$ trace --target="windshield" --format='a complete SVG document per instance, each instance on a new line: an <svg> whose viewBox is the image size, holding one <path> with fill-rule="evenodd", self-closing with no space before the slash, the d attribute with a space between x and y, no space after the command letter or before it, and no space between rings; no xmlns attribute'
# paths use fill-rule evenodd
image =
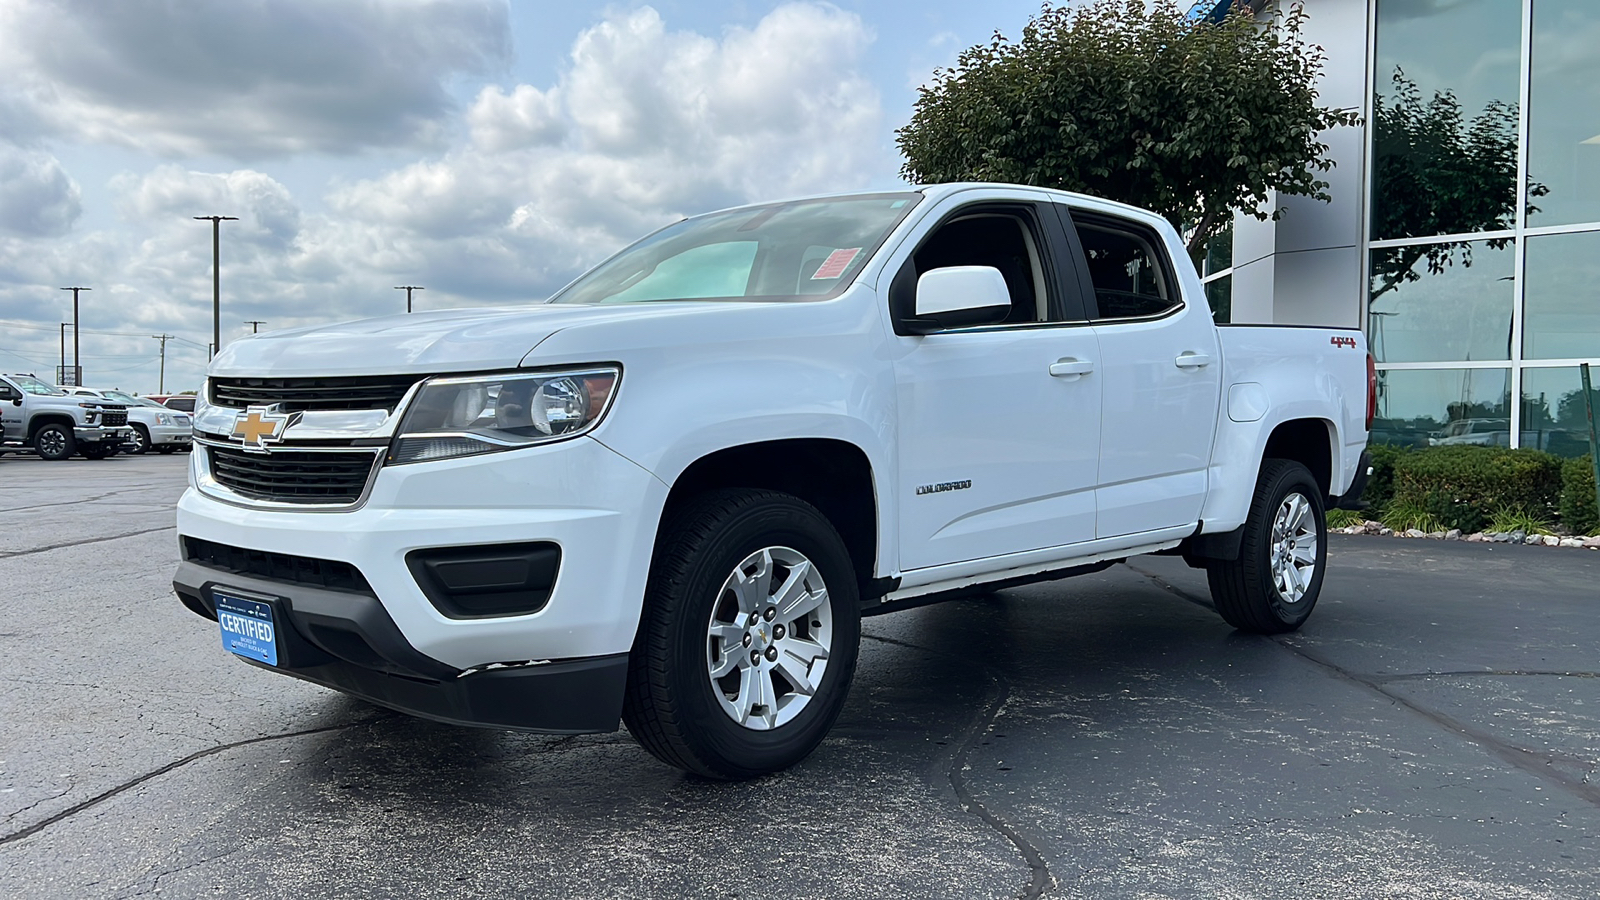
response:
<svg viewBox="0 0 1600 900"><path fill-rule="evenodd" d="M56 387L31 376L21 375L12 375L11 379L17 386L27 393L38 396L67 396L66 392Z"/></svg>
<svg viewBox="0 0 1600 900"><path fill-rule="evenodd" d="M562 304L587 304L685 300L807 300L834 297L845 289L891 231L922 197L916 192L899 192L797 201L716 213L679 221L635 243L572 283L548 302Z"/></svg>

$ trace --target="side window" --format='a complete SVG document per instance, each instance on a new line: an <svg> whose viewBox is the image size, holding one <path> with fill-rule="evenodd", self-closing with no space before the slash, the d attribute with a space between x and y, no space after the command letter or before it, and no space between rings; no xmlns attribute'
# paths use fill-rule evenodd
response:
<svg viewBox="0 0 1600 900"><path fill-rule="evenodd" d="M1098 321L1159 316L1181 305L1177 287L1171 281L1168 267L1153 235L1136 226L1121 227L1097 220L1077 222L1077 231L1083 250L1098 307Z"/></svg>
<svg viewBox="0 0 1600 900"><path fill-rule="evenodd" d="M960 211L940 223L922 242L894 278L890 291L891 310L898 319L914 315L916 279L926 271L955 266L989 266L999 270L1006 282L1012 302L1011 311L1002 324L1023 324L1053 321L1049 270L1045 262L1046 247L1032 216L1013 208L988 208Z"/></svg>

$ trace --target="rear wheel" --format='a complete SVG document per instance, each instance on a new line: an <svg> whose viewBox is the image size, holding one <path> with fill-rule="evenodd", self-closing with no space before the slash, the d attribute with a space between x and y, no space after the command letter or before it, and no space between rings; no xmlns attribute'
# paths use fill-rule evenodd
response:
<svg viewBox="0 0 1600 900"><path fill-rule="evenodd" d="M1239 559L1211 562L1207 567L1208 580L1217 612L1237 629L1264 634L1288 632L1297 629L1307 620L1318 598L1326 564L1327 542L1324 504L1321 489L1309 470L1298 462L1270 458L1263 463L1247 521L1243 529Z"/></svg>
<svg viewBox="0 0 1600 900"><path fill-rule="evenodd" d="M63 460L71 457L76 450L76 442L71 428L64 425L51 423L40 427L34 436L33 443L34 450L40 458L53 461Z"/></svg>
<svg viewBox="0 0 1600 900"><path fill-rule="evenodd" d="M145 426L136 423L132 428L130 441L132 448L129 452L133 454L142 454L151 449L151 438Z"/></svg>
<svg viewBox="0 0 1600 900"><path fill-rule="evenodd" d="M169 455L173 453L178 449L176 445L168 444L163 445L159 445L154 448L157 452L163 455Z"/></svg>
<svg viewBox="0 0 1600 900"><path fill-rule="evenodd" d="M843 706L855 666L859 640L859 611L854 569L841 538L821 512L793 496L767 491L716 491L692 501L662 524L642 618L630 661L629 686L623 713L627 728L648 751L669 764L710 778L743 779L783 769L803 759L823 740Z"/></svg>

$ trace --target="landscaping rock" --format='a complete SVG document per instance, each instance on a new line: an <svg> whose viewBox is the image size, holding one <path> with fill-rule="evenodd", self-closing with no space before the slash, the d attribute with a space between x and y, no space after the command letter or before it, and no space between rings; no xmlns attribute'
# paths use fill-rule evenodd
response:
<svg viewBox="0 0 1600 900"><path fill-rule="evenodd" d="M1381 527L1377 532L1378 535L1383 536L1389 536L1395 534L1392 530L1386 527Z"/></svg>
<svg viewBox="0 0 1600 900"><path fill-rule="evenodd" d="M1485 534L1485 538L1490 542L1499 543L1507 543L1511 541L1511 533L1491 532Z"/></svg>
<svg viewBox="0 0 1600 900"><path fill-rule="evenodd" d="M1444 531L1437 531L1435 532L1428 532L1427 537L1431 539L1445 539L1447 533Z"/></svg>
<svg viewBox="0 0 1600 900"><path fill-rule="evenodd" d="M1443 534L1443 539L1453 541L1462 539L1462 533L1460 529L1451 529Z"/></svg>
<svg viewBox="0 0 1600 900"><path fill-rule="evenodd" d="M1583 547L1584 543L1583 539L1574 537L1565 537L1559 539L1559 546L1564 547L1579 548Z"/></svg>
<svg viewBox="0 0 1600 900"><path fill-rule="evenodd" d="M1596 550L1600 550L1600 536L1595 536L1584 539L1583 546L1587 549Z"/></svg>
<svg viewBox="0 0 1600 900"><path fill-rule="evenodd" d="M1547 546L1551 546L1553 547L1560 546L1561 540L1558 536L1552 535L1545 535L1543 538L1543 543Z"/></svg>
<svg viewBox="0 0 1600 900"><path fill-rule="evenodd" d="M1465 536L1464 540L1468 542L1486 542L1486 534L1479 532L1479 533L1475 533Z"/></svg>
<svg viewBox="0 0 1600 900"><path fill-rule="evenodd" d="M1527 537L1526 532L1518 530L1510 532L1507 539L1509 543L1520 544L1524 543Z"/></svg>
<svg viewBox="0 0 1600 900"><path fill-rule="evenodd" d="M1407 537L1412 538L1423 538L1429 535L1419 529L1412 528L1414 529L1409 529L1403 534Z"/></svg>

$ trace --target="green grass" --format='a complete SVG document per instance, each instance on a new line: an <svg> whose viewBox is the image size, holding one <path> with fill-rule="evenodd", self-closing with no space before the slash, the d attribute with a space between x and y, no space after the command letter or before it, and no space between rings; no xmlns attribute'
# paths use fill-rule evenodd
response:
<svg viewBox="0 0 1600 900"><path fill-rule="evenodd" d="M1396 532L1402 532L1414 529L1429 533L1446 530L1438 518L1423 505L1406 499L1395 498L1387 504L1380 519L1382 524Z"/></svg>
<svg viewBox="0 0 1600 900"><path fill-rule="evenodd" d="M1531 512L1525 507L1517 505L1497 509L1491 516L1490 524L1487 530L1495 532L1514 532L1519 531L1529 534L1547 535L1552 533L1550 523Z"/></svg>
<svg viewBox="0 0 1600 900"><path fill-rule="evenodd" d="M1329 529L1343 528L1362 524L1367 520L1358 512L1353 510L1339 509L1329 509L1326 515L1326 524Z"/></svg>

